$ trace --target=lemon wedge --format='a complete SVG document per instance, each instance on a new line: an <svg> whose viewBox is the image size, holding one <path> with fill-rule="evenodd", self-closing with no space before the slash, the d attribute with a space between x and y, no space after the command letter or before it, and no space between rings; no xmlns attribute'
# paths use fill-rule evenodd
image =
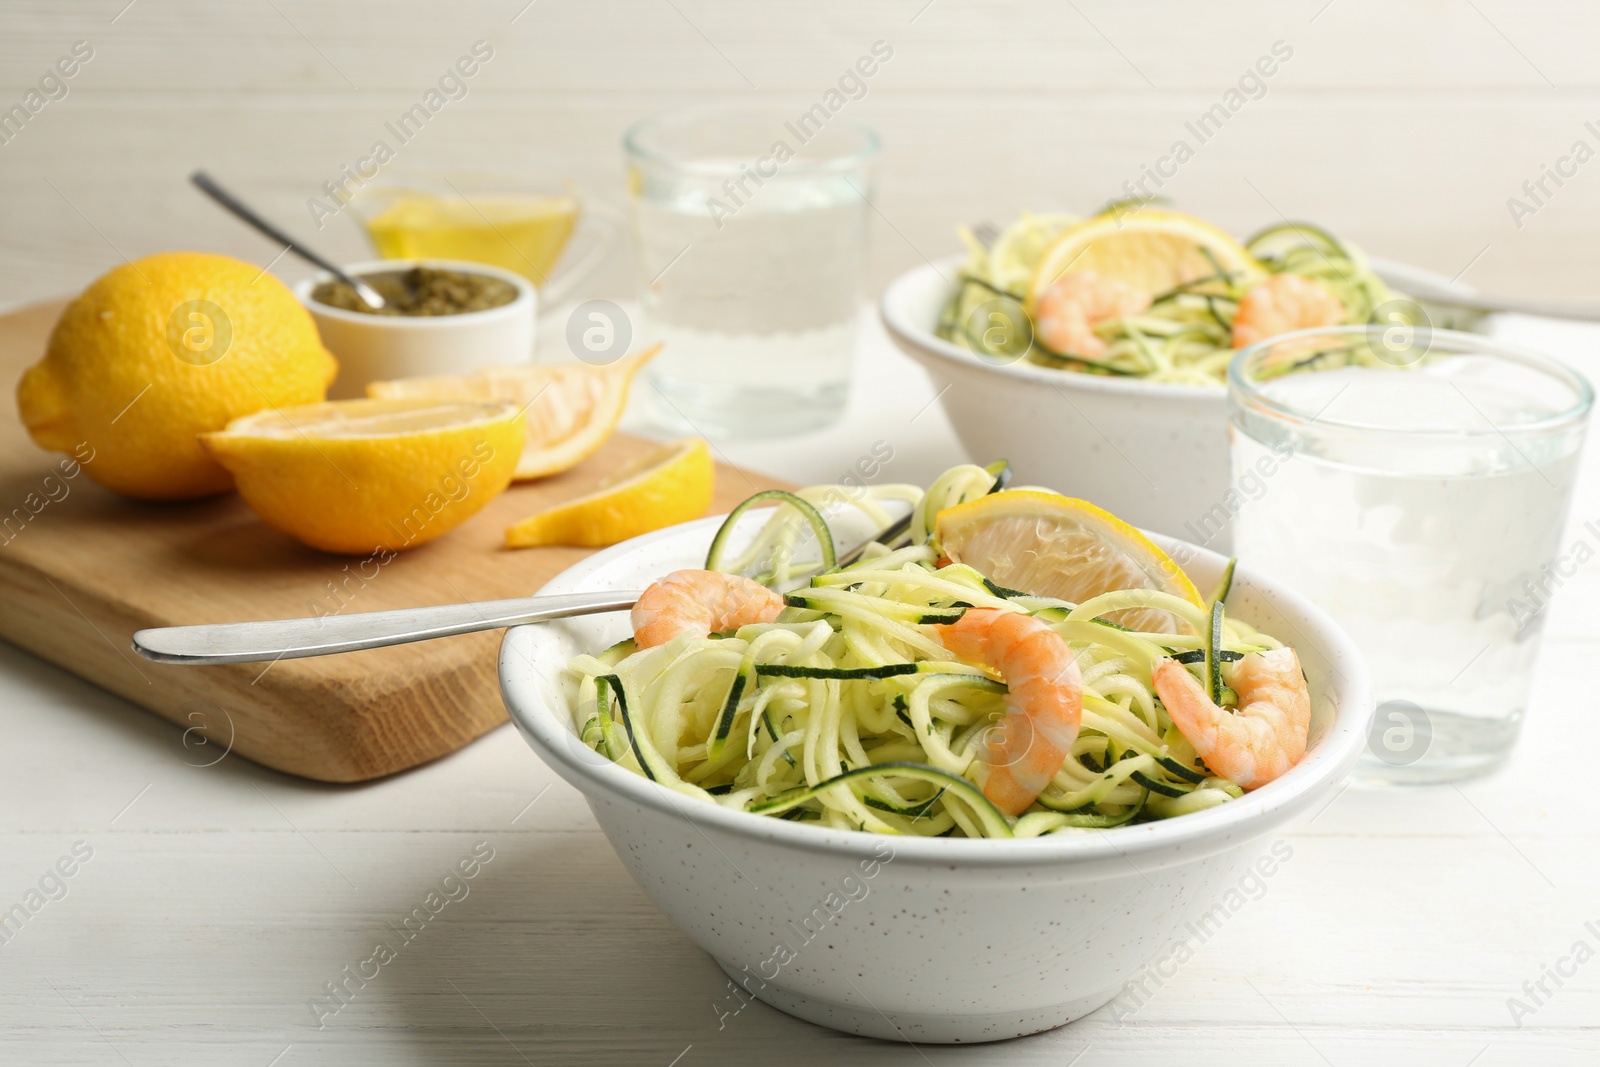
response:
<svg viewBox="0 0 1600 1067"><path fill-rule="evenodd" d="M273 409L232 420L224 430L199 436L205 451L232 474L241 495L266 523L313 547L335 553L395 552L431 541L469 518L507 487L524 442L520 407L508 402L356 399Z"/></svg>
<svg viewBox="0 0 1600 1067"><path fill-rule="evenodd" d="M1060 232L1080 222L1082 217L1063 213L1037 213L1024 212L1017 222L1003 230L995 240L992 249L985 250L989 272L989 279L996 287L1009 292L1027 293L1036 262Z"/></svg>
<svg viewBox="0 0 1600 1067"><path fill-rule="evenodd" d="M1121 282L1153 297L1182 284L1225 270L1247 285L1267 276L1264 268L1237 240L1212 224L1187 214L1147 208L1106 212L1063 230L1045 250L1034 270L1025 305L1031 315L1038 296L1066 272L1092 271L1103 278Z"/></svg>
<svg viewBox="0 0 1600 1067"><path fill-rule="evenodd" d="M941 552L953 562L968 564L1000 586L1077 603L1106 592L1129 589L1157 589L1204 608L1200 594L1183 570L1141 532L1110 513L1087 502L1044 491L1014 490L991 494L941 511L935 519L935 540ZM1134 629L1159 632L1188 632L1189 626L1159 608L1113 612L1111 620Z"/></svg>
<svg viewBox="0 0 1600 1067"><path fill-rule="evenodd" d="M512 402L525 411L526 443L513 476L517 480L540 478L568 470L598 450L614 432L626 405L631 384L638 371L661 350L659 343L610 365L595 366L580 362L502 366L458 376L430 376L368 383L367 394L374 398L425 398Z"/></svg>
<svg viewBox="0 0 1600 1067"><path fill-rule="evenodd" d="M605 546L675 524L701 517L710 509L714 485L714 463L706 441L690 437L661 447L624 466L586 495L538 513L507 529L506 540L509 548L548 545Z"/></svg>

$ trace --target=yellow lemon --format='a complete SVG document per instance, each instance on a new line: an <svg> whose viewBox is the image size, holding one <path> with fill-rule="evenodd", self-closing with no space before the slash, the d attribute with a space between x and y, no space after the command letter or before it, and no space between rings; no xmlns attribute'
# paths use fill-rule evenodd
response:
<svg viewBox="0 0 1600 1067"><path fill-rule="evenodd" d="M500 402L357 399L265 411L232 421L225 430L202 435L203 447L235 477L240 494L266 523L313 547L337 553L395 552L431 541L471 517L508 486L523 443L522 417L516 404Z"/></svg>
<svg viewBox="0 0 1600 1067"><path fill-rule="evenodd" d="M580 362L494 367L463 376L433 376L368 383L367 394L377 398L417 397L512 401L525 409L527 441L514 476L518 481L543 477L566 471L599 449L611 437L623 413L634 376L661 349L659 343L610 365L596 366Z"/></svg>
<svg viewBox="0 0 1600 1067"><path fill-rule="evenodd" d="M1042 491L1015 490L995 493L943 510L935 518L935 540L942 553L953 562L968 564L1000 586L1079 603L1105 592L1129 589L1157 589L1204 608L1200 595L1182 568L1138 530L1108 512L1084 501ZM1164 610L1146 609L1115 612L1112 620L1135 629L1163 632L1186 632L1189 627Z"/></svg>
<svg viewBox="0 0 1600 1067"><path fill-rule="evenodd" d="M27 371L16 389L21 418L36 443L50 450L93 454L83 469L98 483L129 496L157 500L187 499L225 491L233 484L228 472L202 449L196 434L223 429L234 418L267 408L322 400L337 365L322 345L310 315L283 284L257 266L221 255L174 251L134 260L103 275L65 308L52 333L43 359Z"/></svg>
<svg viewBox="0 0 1600 1067"><path fill-rule="evenodd" d="M664 446L636 459L602 481L587 495L538 513L507 529L506 542L511 547L550 545L603 546L705 515L711 506L714 483L714 464L707 442L698 438L689 438Z"/></svg>
<svg viewBox="0 0 1600 1067"><path fill-rule="evenodd" d="M1060 232L1080 222L1080 216L1052 212L1036 213L1024 211L1018 223L1006 227L994 241L991 248L984 250L989 269L989 281L1003 291L1027 293L1034 271L1034 266Z"/></svg>
<svg viewBox="0 0 1600 1067"><path fill-rule="evenodd" d="M1091 271L1104 278L1122 282L1153 297L1180 285L1226 270L1245 284L1265 278L1266 270L1237 240L1216 226L1190 215L1146 207L1136 210L1113 210L1091 217L1060 232L1037 261L1025 302L1030 315L1037 297L1066 272Z"/></svg>

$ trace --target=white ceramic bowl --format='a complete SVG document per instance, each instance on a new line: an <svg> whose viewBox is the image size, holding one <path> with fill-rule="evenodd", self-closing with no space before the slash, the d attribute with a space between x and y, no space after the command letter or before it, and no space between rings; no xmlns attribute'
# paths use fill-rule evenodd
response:
<svg viewBox="0 0 1600 1067"><path fill-rule="evenodd" d="M322 273L303 280L294 287L295 294L310 311L325 346L339 363L339 375L327 394L334 399L364 396L367 382L415 376L467 373L483 367L529 362L533 355L538 293L522 276L493 266L461 261L429 259L425 260L378 260L345 265L346 274L361 276L377 272L402 271L417 265L480 274L503 280L515 288L518 296L512 302L492 309L447 316L395 316L366 314L335 308L312 299L311 291L330 277Z"/></svg>
<svg viewBox="0 0 1600 1067"><path fill-rule="evenodd" d="M947 386L940 400L967 454L981 464L1003 458L1011 462L1019 483L1044 485L1103 507L1132 524L1227 550L1226 519L1216 512L1230 486L1225 387L1164 384L1067 372L1023 362L996 364L936 336L933 329L966 256L958 255L909 271L892 282L879 302L883 323L898 346L927 370L937 389Z"/></svg>
<svg viewBox="0 0 1600 1067"><path fill-rule="evenodd" d="M980 463L1009 459L1021 483L1046 485L1106 508L1128 522L1226 552L1231 547L1230 464L1226 389L1222 386L1185 386L1060 371L1024 362L997 364L936 336L933 329L965 260L964 253L913 269L891 282L880 302L881 319L898 346L927 370L951 423L971 459ZM1472 290L1426 270L1374 260L1377 271L1399 290L1412 280L1469 295ZM1470 329L1480 318L1426 305L1434 326Z"/></svg>
<svg viewBox="0 0 1600 1067"><path fill-rule="evenodd" d="M1327 801L1360 754L1372 705L1366 667L1349 639L1321 610L1240 567L1229 602L1238 615L1295 643L1313 690L1312 748L1301 764L1268 786L1206 812L1148 824L1029 840L906 839L831 830L731 810L684 797L606 761L577 740L571 718L573 686L563 665L578 651L596 651L629 633L622 612L510 630L499 657L502 689L512 719L543 761L581 792L628 871L662 911L753 995L788 1013L847 1032L915 1042L971 1042L1003 1039L1059 1026L1106 1004L1151 961L1170 953L1186 921L1200 921L1246 878L1275 831ZM553 579L543 593L639 588L675 568L701 566L719 517L656 532L598 553ZM1202 588L1220 575L1221 556L1197 550L1187 564Z"/></svg>

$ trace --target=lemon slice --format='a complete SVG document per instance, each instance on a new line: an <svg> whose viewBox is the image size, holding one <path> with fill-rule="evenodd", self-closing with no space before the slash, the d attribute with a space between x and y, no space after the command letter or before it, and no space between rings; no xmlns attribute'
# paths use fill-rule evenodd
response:
<svg viewBox="0 0 1600 1067"><path fill-rule="evenodd" d="M638 535L704 516L711 506L714 483L714 464L706 441L690 437L661 447L633 461L599 483L593 492L561 505L546 509L506 529L508 547L551 545L602 546L614 544Z"/></svg>
<svg viewBox="0 0 1600 1067"><path fill-rule="evenodd" d="M521 409L514 403L417 399L357 399L266 410L231 421L224 430L199 436L205 451L232 474L241 495L265 522L311 546L330 552L356 554L398 551L428 542L467 520L507 487L524 443Z"/></svg>
<svg viewBox="0 0 1600 1067"><path fill-rule="evenodd" d="M526 443L513 478L522 480L544 477L568 470L598 450L614 432L626 406L630 385L637 372L661 350L659 343L608 366L594 366L580 362L495 367L460 376L430 376L368 383L367 394L375 398L423 398L510 401L525 409Z"/></svg>
<svg viewBox="0 0 1600 1067"><path fill-rule="evenodd" d="M1112 211L1095 216L1061 232L1042 254L1031 278L1026 306L1030 314L1039 295L1066 272L1092 271L1104 278L1119 281L1153 297L1185 283L1216 273L1219 267L1247 285L1265 277L1266 270L1237 240L1212 224L1183 213L1145 208L1134 211Z"/></svg>
<svg viewBox="0 0 1600 1067"><path fill-rule="evenodd" d="M1128 589L1157 589L1204 607L1200 594L1183 570L1165 553L1139 531L1112 514L1084 501L1042 491L1014 490L991 494L941 511L935 519L935 539L942 553L953 562L968 564L1000 586L1077 603L1106 592ZM1111 620L1134 629L1161 632L1189 632L1189 625L1158 609L1112 612Z"/></svg>
<svg viewBox="0 0 1600 1067"><path fill-rule="evenodd" d="M1036 262L1060 232L1078 223L1081 217L1062 213L1023 213L1019 220L1002 231L987 254L989 281L997 287L1008 292L1027 293Z"/></svg>

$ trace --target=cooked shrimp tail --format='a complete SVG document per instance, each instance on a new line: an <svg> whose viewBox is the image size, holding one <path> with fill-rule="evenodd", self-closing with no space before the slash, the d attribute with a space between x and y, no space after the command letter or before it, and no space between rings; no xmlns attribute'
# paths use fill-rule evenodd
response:
<svg viewBox="0 0 1600 1067"><path fill-rule="evenodd" d="M1240 301L1232 326L1232 346L1236 349L1291 331L1332 326L1345 322L1347 315L1346 307L1333 292L1315 279L1293 274L1277 274L1269 277L1248 291Z"/></svg>
<svg viewBox="0 0 1600 1067"><path fill-rule="evenodd" d="M1236 711L1219 707L1208 698L1203 686L1188 669L1171 658L1162 660L1152 673L1154 687L1175 725L1213 772L1250 791L1279 777L1300 761L1306 750L1311 711L1308 688L1295 651L1288 647L1248 654L1234 666L1229 684L1240 700Z"/></svg>
<svg viewBox="0 0 1600 1067"><path fill-rule="evenodd" d="M647 588L632 609L631 619L636 644L641 648L654 647L684 634L701 636L750 624L774 621L785 606L783 598L775 592L743 576L711 571L686 569L673 572Z"/></svg>
<svg viewBox="0 0 1600 1067"><path fill-rule="evenodd" d="M984 795L1007 815L1016 816L1029 807L1061 768L1079 733L1082 709L1082 677L1076 659L1061 636L1044 623L1028 615L991 608L971 608L957 622L937 627L945 648L962 660L973 660L998 670L1007 686L1004 718L988 739L982 759L989 769L983 788Z"/></svg>
<svg viewBox="0 0 1600 1067"><path fill-rule="evenodd" d="M1115 279L1103 278L1092 270L1065 272L1039 295L1034 307L1034 329L1036 338L1046 348L1058 354L1097 359L1106 353L1108 344L1094 332L1103 323L1137 314L1150 307L1151 296Z"/></svg>

